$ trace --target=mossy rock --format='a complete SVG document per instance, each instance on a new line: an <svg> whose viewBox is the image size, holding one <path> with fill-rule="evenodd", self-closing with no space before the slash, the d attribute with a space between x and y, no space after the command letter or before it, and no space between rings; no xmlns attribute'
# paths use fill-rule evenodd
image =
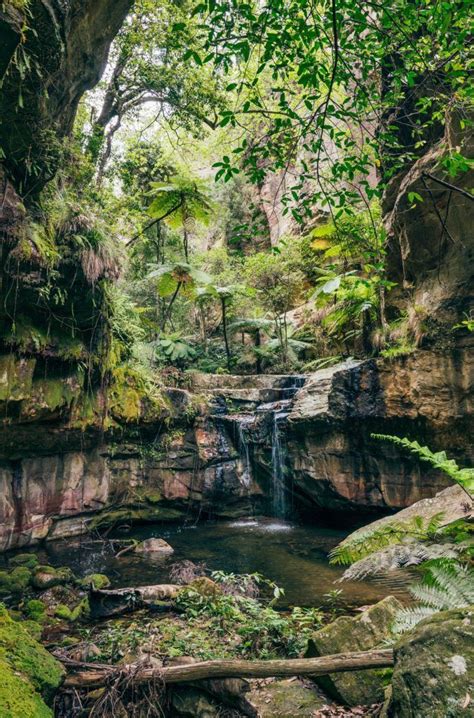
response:
<svg viewBox="0 0 474 718"><path fill-rule="evenodd" d="M41 565L36 568L31 578L31 585L38 590L45 590L54 586L72 583L75 579L73 572L67 567L56 569L54 567Z"/></svg>
<svg viewBox="0 0 474 718"><path fill-rule="evenodd" d="M125 523L153 523L159 521L173 521L178 520L183 517L183 510L161 506L145 506L141 507L131 506L129 507L122 507L97 514L89 524L89 530L98 530Z"/></svg>
<svg viewBox="0 0 474 718"><path fill-rule="evenodd" d="M78 583L82 588L87 589L93 586L96 589L105 589L111 585L111 581L107 576L103 574L95 573L86 576L78 581Z"/></svg>
<svg viewBox="0 0 474 718"><path fill-rule="evenodd" d="M63 604L61 604L56 607L54 611L54 615L58 618L62 620L68 621L72 621L72 612L70 608Z"/></svg>
<svg viewBox="0 0 474 718"><path fill-rule="evenodd" d="M361 613L356 617L342 616L313 634L308 643L306 657L315 657L344 652L369 650L380 645L391 636L391 628L396 614L403 606L396 598L389 596ZM337 700L351 706L366 705L382 702L384 698L384 690L390 674L385 670L364 670L317 677L314 680L324 691Z"/></svg>
<svg viewBox="0 0 474 718"><path fill-rule="evenodd" d="M43 627L38 621L31 619L18 619L21 620L21 626L28 632L31 637L37 641L40 641L43 631Z"/></svg>
<svg viewBox="0 0 474 718"><path fill-rule="evenodd" d="M257 711L259 718L307 718L312 715L316 715L318 710L326 704L326 700L319 694L317 689L298 680L292 679L288 680L276 680L272 682L254 686L245 697Z"/></svg>
<svg viewBox="0 0 474 718"><path fill-rule="evenodd" d="M32 575L30 569L25 566L18 566L11 571L0 571L0 595L14 594L23 593L29 586Z"/></svg>
<svg viewBox="0 0 474 718"><path fill-rule="evenodd" d="M457 609L438 613L424 620L402 638L395 647L395 663L392 681L392 697L388 714L393 718L420 718L425 716L431 718L472 718L474 702L474 606L463 609Z"/></svg>
<svg viewBox="0 0 474 718"><path fill-rule="evenodd" d="M18 554L12 557L9 562L9 565L13 567L20 566L24 566L29 569L33 570L39 565L39 561L37 557L34 553L21 553L23 554Z"/></svg>
<svg viewBox="0 0 474 718"><path fill-rule="evenodd" d="M34 621L43 621L46 617L46 605L43 601L36 599L31 599L25 604L24 612L28 617Z"/></svg>
<svg viewBox="0 0 474 718"><path fill-rule="evenodd" d="M192 590L197 593L201 596L206 597L216 597L222 595L222 589L216 582L211 579L207 577L203 576L195 579L189 584L187 588Z"/></svg>
<svg viewBox="0 0 474 718"><path fill-rule="evenodd" d="M63 604L56 606L54 613L57 618L70 622L74 622L80 619L90 617L90 608L88 598L86 597L72 609Z"/></svg>
<svg viewBox="0 0 474 718"><path fill-rule="evenodd" d="M53 715L41 697L47 701L51 700L64 675L64 670L61 664L52 657L41 644L36 641L20 622L13 621L5 607L0 604L0 715L4 718L48 718Z"/></svg>
<svg viewBox="0 0 474 718"><path fill-rule="evenodd" d="M210 699L207 694L195 688L189 687L178 687L173 690L171 696L171 703L173 708L181 718L218 718L221 713L219 706Z"/></svg>
<svg viewBox="0 0 474 718"><path fill-rule="evenodd" d="M155 505L160 503L163 499L162 494L158 491L147 491L144 496L145 501L150 504Z"/></svg>
<svg viewBox="0 0 474 718"><path fill-rule="evenodd" d="M15 673L7 662L0 658L0 715L4 718L53 718L53 712L45 703L30 683L21 676Z"/></svg>

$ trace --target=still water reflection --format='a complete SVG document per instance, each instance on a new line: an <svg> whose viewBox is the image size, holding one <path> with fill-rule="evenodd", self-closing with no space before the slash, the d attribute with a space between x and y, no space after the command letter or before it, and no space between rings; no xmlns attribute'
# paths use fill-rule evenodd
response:
<svg viewBox="0 0 474 718"><path fill-rule="evenodd" d="M165 538L176 551L170 556L128 553L117 559L109 543L102 544L85 538L53 542L36 551L41 560L57 566L68 565L80 576L95 572L105 573L111 578L114 587L142 585L169 581L169 568L175 561L186 559L196 562L205 562L209 569L238 573L258 572L273 580L285 590L284 603L288 605L315 606L328 604L327 593L336 589L342 589L341 601L345 604L357 606L378 600L392 593L403 599L406 595L407 573L402 571L393 572L386 576L367 581L336 583L343 572L342 568L329 565L327 556L331 548L344 538L346 532L336 529L297 525L283 520L259 518L216 523L204 522L194 526L158 525L138 527L126 534L116 534L115 538L132 538L140 540L151 537Z"/></svg>

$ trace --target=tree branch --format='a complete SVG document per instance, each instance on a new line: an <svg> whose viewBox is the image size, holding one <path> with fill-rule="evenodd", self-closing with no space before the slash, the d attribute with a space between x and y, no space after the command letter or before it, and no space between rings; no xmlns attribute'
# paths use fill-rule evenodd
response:
<svg viewBox="0 0 474 718"><path fill-rule="evenodd" d="M369 651L336 654L315 658L264 660L214 660L175 666L166 666L160 669L146 668L141 669L136 665L126 665L118 667L95 664L88 665L81 662L76 662L57 656L70 670L78 667L78 671L67 676L63 685L68 688L93 688L100 687L126 673L135 684L142 684L156 679L168 683L180 683L213 678L259 678L309 675L316 676L339 672L354 671L392 666L394 662L392 649L381 649Z"/></svg>
<svg viewBox="0 0 474 718"><path fill-rule="evenodd" d="M153 220L142 230L125 244L126 247L130 246L141 236L150 228L159 222L163 220L169 216L174 212L180 208L182 204L182 200L178 204L169 210L161 216Z"/></svg>
<svg viewBox="0 0 474 718"><path fill-rule="evenodd" d="M474 201L474 196L467 191L463 189L438 178L427 172L423 172L422 175L423 178L427 178L438 184L443 186L453 191L455 191L466 197L472 201Z"/></svg>

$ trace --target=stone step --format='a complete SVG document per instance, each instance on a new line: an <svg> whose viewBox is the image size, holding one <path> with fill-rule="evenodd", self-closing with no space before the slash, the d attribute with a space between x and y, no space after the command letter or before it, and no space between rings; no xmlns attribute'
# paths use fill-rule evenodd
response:
<svg viewBox="0 0 474 718"><path fill-rule="evenodd" d="M244 391L255 390L286 389L302 386L306 379L306 375L300 374L294 374L272 375L268 374L256 375L228 375L208 374L200 372L189 372L187 375L190 389L193 391L214 392L222 390L239 390Z"/></svg>

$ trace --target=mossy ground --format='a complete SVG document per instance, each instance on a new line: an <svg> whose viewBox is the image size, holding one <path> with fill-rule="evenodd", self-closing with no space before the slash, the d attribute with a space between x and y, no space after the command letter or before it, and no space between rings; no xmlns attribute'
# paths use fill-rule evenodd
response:
<svg viewBox="0 0 474 718"><path fill-rule="evenodd" d="M4 606L0 605L0 715L4 718L50 718L53 714L45 701L50 701L61 682L64 674L64 669L29 632L23 622L14 621Z"/></svg>

